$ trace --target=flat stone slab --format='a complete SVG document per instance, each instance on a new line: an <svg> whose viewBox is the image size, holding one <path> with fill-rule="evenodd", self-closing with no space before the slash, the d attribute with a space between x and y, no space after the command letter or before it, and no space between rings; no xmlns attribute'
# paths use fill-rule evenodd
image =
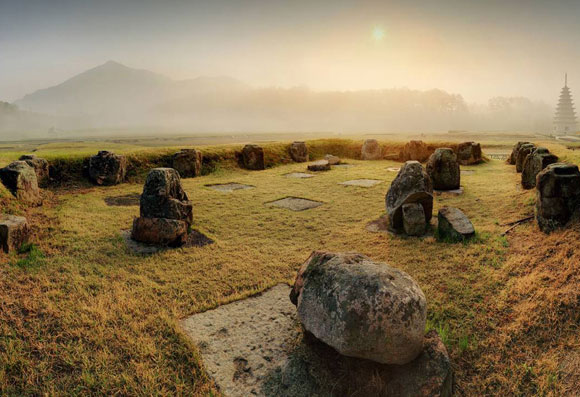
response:
<svg viewBox="0 0 580 397"><path fill-rule="evenodd" d="M463 187L458 188L460 189L446 190L435 190L433 191L435 195L449 194L452 195L460 195L464 193Z"/></svg>
<svg viewBox="0 0 580 397"><path fill-rule="evenodd" d="M439 395L445 397L451 396L452 379L451 366L444 345L433 330L425 338L423 353L410 363L402 366L378 364L370 361L342 356L331 348L302 331L296 316L296 308L289 301L290 286L280 284L261 294L188 317L181 322L183 329L199 347L205 368L223 394L230 397L265 396L275 397L333 396L364 395L428 396Z"/></svg>
<svg viewBox="0 0 580 397"><path fill-rule="evenodd" d="M400 167L387 167L386 170L390 172L398 172L400 171Z"/></svg>
<svg viewBox="0 0 580 397"><path fill-rule="evenodd" d="M265 203L266 206L272 207L276 207L288 209L295 211L301 211L309 209L315 208L322 205L322 202L296 197L286 197L281 199L270 202Z"/></svg>
<svg viewBox="0 0 580 397"><path fill-rule="evenodd" d="M126 195L105 197L104 199L105 203L109 206L140 206L140 201L141 193L131 193Z"/></svg>
<svg viewBox="0 0 580 397"><path fill-rule="evenodd" d="M197 247L202 247L206 245L213 244L214 240L206 236L202 233L196 230L191 230L188 236L186 243L182 246L173 248L171 247L151 245L136 241L131 238L131 230L121 230L121 235L126 244L127 248L132 252L139 255L151 255L165 250L182 248Z"/></svg>
<svg viewBox="0 0 580 397"><path fill-rule="evenodd" d="M294 173L289 173L284 175L285 177L290 178L301 178L299 179L307 178L311 178L315 176L312 174L304 173L300 172L296 172Z"/></svg>
<svg viewBox="0 0 580 397"><path fill-rule="evenodd" d="M461 175L471 175L475 174L475 171L471 170L462 170L460 171Z"/></svg>
<svg viewBox="0 0 580 397"><path fill-rule="evenodd" d="M260 394L264 381L270 372L286 363L290 352L299 337L300 329L296 316L296 308L289 300L290 286L280 284L262 294L219 307L215 309L194 315L182 321L182 326L186 332L200 348L205 367L225 396L236 396L245 397Z"/></svg>
<svg viewBox="0 0 580 397"><path fill-rule="evenodd" d="M380 180L370 179L355 179L357 180L352 180L339 183L341 185L352 186L367 187L371 187L375 185L384 182Z"/></svg>
<svg viewBox="0 0 580 397"><path fill-rule="evenodd" d="M217 184L213 184L205 185L205 186L217 191L224 192L231 192L237 190L244 190L256 188L254 186L231 182L232 183Z"/></svg>
<svg viewBox="0 0 580 397"><path fill-rule="evenodd" d="M339 168L349 168L357 166L354 164L343 163L340 163L338 164L332 165L332 167Z"/></svg>

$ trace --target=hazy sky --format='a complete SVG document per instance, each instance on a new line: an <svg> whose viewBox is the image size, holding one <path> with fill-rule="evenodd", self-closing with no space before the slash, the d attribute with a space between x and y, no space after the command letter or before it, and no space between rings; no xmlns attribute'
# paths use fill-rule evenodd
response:
<svg viewBox="0 0 580 397"><path fill-rule="evenodd" d="M178 79L207 75L229 75L256 86L308 86L316 90L406 87L417 89L439 88L462 94L469 101L483 102L495 95L519 95L554 103L562 84L564 70L569 72L569 82L574 94L580 95L580 1L468 0L365 1L239 0L175 1L121 0L0 0L0 100L14 100L32 91L56 84L80 72L112 59L132 67L147 69Z"/></svg>

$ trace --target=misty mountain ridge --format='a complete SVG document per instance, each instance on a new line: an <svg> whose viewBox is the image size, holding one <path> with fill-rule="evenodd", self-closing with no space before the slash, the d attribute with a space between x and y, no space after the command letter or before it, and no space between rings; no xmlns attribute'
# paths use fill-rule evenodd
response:
<svg viewBox="0 0 580 397"><path fill-rule="evenodd" d="M255 88L228 76L202 77L185 80L177 80L146 70L131 68L114 61L108 62L79 74L55 86L40 90L25 96L15 103L24 111L50 115L46 118L64 129L138 127L161 127L203 132L221 131L337 131L344 132L427 131L442 131L452 129L491 130L542 130L549 127L552 109L545 104L533 102L525 98L492 98L487 105L471 105L466 103L462 96L437 89L422 91L407 89L378 89L374 90L317 92L304 88Z"/></svg>

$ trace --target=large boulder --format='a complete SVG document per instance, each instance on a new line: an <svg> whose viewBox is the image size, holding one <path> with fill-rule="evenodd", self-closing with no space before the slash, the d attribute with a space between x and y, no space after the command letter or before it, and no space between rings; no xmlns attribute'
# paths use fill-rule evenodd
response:
<svg viewBox="0 0 580 397"><path fill-rule="evenodd" d="M419 140L411 140L410 142L406 143L399 155L400 161L408 161L413 160L421 162L425 162L431 154L431 152L428 147L423 141Z"/></svg>
<svg viewBox="0 0 580 397"><path fill-rule="evenodd" d="M187 178L196 177L201 175L202 163L202 152L195 149L182 149L173 155L172 159L172 163L173 167L179 174L181 178Z"/></svg>
<svg viewBox="0 0 580 397"><path fill-rule="evenodd" d="M125 156L117 155L108 151L99 151L97 155L90 157L89 162L89 177L94 184L101 185L106 185L106 186L119 184L124 181L126 173L127 163Z"/></svg>
<svg viewBox="0 0 580 397"><path fill-rule="evenodd" d="M301 163L301 162L305 162L309 161L308 149L305 142L300 141L296 141L291 144L289 148L289 152L291 157L293 161Z"/></svg>
<svg viewBox="0 0 580 397"><path fill-rule="evenodd" d="M423 206L425 217L425 223L428 224L432 218L433 200L433 187L429 176L418 161L407 161L401 168L391 185L385 199L387 213L389 220L389 227L393 230L398 232L403 231L404 227L402 206L405 204L417 203Z"/></svg>
<svg viewBox="0 0 580 397"><path fill-rule="evenodd" d="M45 159L36 157L36 155L30 154L23 155L18 159L25 162L34 169L37 177L37 182L40 187L44 187L48 184L49 178L49 162Z"/></svg>
<svg viewBox="0 0 580 397"><path fill-rule="evenodd" d="M444 207L438 210L438 235L440 239L454 241L461 241L469 239L475 236L475 230L470 220L462 211L457 208L451 207Z"/></svg>
<svg viewBox="0 0 580 397"><path fill-rule="evenodd" d="M369 139L365 140L361 149L361 158L364 160L377 160L382 158L382 149L376 139Z"/></svg>
<svg viewBox="0 0 580 397"><path fill-rule="evenodd" d="M417 284L408 274L385 263L378 263L362 255L353 253L341 254L315 251L299 270L290 297L292 301L297 307L298 316L304 328L318 339L329 345L345 356L368 359L385 364L407 364L422 352L426 318L426 301L423 293Z"/></svg>
<svg viewBox="0 0 580 397"><path fill-rule="evenodd" d="M576 165L561 163L555 163L549 165L537 175L536 184L536 219L541 230L548 233L557 228L563 227L567 225L570 220L578 218L580 211L580 172Z"/></svg>
<svg viewBox="0 0 580 397"><path fill-rule="evenodd" d="M482 152L480 144L475 142L463 142L458 145L457 150L457 156L458 162L462 165L468 165L477 164L482 161Z"/></svg>
<svg viewBox="0 0 580 397"><path fill-rule="evenodd" d="M160 218L173 219L185 221L189 226L193 221L193 210L192 205L182 187L180 177L176 170L169 168L155 168L149 172L145 184L140 200L140 213L141 217L152 218Z"/></svg>
<svg viewBox="0 0 580 397"><path fill-rule="evenodd" d="M456 155L451 148L438 148L430 157L426 165L426 170L431 179L434 189L439 190L452 190L460 188L460 168Z"/></svg>
<svg viewBox="0 0 580 397"><path fill-rule="evenodd" d="M18 216L4 214L0 214L0 248L7 253L14 250L18 250L22 245L28 241L30 230L26 218Z"/></svg>
<svg viewBox="0 0 580 397"><path fill-rule="evenodd" d="M264 170L265 168L264 152L263 148L257 145L249 144L244 146L241 153L241 159L243 168L250 170Z"/></svg>
<svg viewBox="0 0 580 397"><path fill-rule="evenodd" d="M324 160L328 161L329 165L335 165L340 164L341 161L339 157L331 154L326 154Z"/></svg>
<svg viewBox="0 0 580 397"><path fill-rule="evenodd" d="M507 160L508 164L514 165L516 164L517 154L521 146L525 144L530 144L530 142L524 141L519 141L513 146L512 151L510 155Z"/></svg>
<svg viewBox="0 0 580 397"><path fill-rule="evenodd" d="M38 185L37 178L35 170L24 161L15 161L0 170L0 178L2 182L11 193L19 200L33 206L37 206L42 204L42 199Z"/></svg>
<svg viewBox="0 0 580 397"><path fill-rule="evenodd" d="M555 155L550 153L548 149L543 147L539 147L529 154L524 161L521 177L521 184L524 189L531 189L535 187L537 174L550 164L557 163L559 158Z"/></svg>
<svg viewBox="0 0 580 397"><path fill-rule="evenodd" d="M516 155L516 171L519 173L523 171L523 167L526 157L536 149L536 146L533 144L523 144L519 149Z"/></svg>

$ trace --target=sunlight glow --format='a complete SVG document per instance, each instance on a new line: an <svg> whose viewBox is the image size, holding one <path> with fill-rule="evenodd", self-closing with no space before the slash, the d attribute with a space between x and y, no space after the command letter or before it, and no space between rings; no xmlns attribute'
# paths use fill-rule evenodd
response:
<svg viewBox="0 0 580 397"><path fill-rule="evenodd" d="M383 28L376 26L378 27L374 27L372 34L373 39L376 41L382 41L382 40L385 36L385 32Z"/></svg>

